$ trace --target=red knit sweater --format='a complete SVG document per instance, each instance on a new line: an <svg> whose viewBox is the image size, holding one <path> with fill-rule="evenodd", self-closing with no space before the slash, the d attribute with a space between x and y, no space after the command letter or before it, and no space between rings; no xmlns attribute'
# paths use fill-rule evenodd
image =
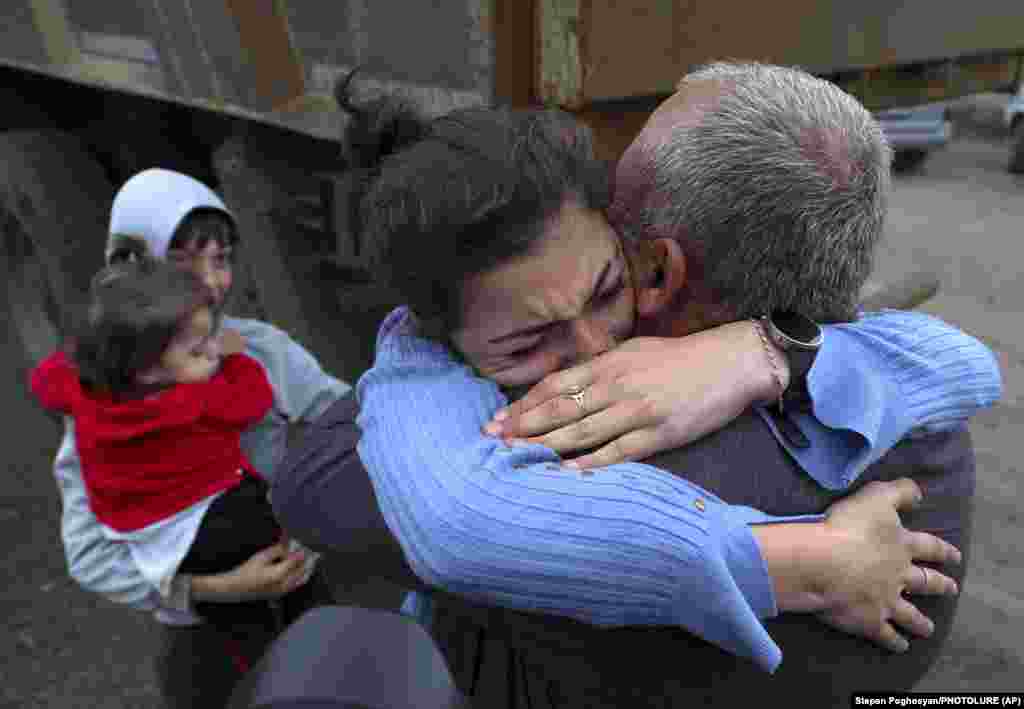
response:
<svg viewBox="0 0 1024 709"><path fill-rule="evenodd" d="M240 432L263 418L274 402L272 389L260 364L244 354L227 355L219 372L207 382L179 384L141 399L121 401L82 388L75 365L60 351L42 361L31 375L31 389L44 407L73 416L84 481L91 508L100 521L117 531L132 531L166 518L215 493L234 486L240 480L242 469L255 473L240 447Z"/></svg>

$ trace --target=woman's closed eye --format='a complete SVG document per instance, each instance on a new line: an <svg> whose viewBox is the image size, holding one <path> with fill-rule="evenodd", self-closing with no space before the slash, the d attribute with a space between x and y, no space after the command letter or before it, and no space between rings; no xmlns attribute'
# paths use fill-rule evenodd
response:
<svg viewBox="0 0 1024 709"><path fill-rule="evenodd" d="M613 285L602 292L598 295L597 300L600 305L605 305L610 303L616 299L623 291L625 283L621 273Z"/></svg>

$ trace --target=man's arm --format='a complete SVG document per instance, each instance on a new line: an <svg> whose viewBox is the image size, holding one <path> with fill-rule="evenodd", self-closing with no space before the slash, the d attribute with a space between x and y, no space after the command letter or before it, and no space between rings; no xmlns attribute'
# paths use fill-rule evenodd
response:
<svg viewBox="0 0 1024 709"><path fill-rule="evenodd" d="M386 524L373 486L356 450L361 432L356 422L360 410L354 389L340 399L304 430L282 463L272 485L271 498L276 517L289 534L314 550L331 554L333 576L342 575L339 581L357 583L367 578L382 578L404 588L425 590L429 588L410 570L401 547Z"/></svg>

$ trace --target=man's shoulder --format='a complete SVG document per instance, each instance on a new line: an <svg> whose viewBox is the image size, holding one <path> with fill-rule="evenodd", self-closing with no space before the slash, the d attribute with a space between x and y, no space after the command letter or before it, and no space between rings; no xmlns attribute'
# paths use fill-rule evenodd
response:
<svg viewBox="0 0 1024 709"><path fill-rule="evenodd" d="M687 446L657 454L644 462L686 479L712 492L728 503L749 506L770 514L789 515L821 513L831 503L850 491L830 491L815 482L786 451L757 410L748 410L727 426ZM942 489L970 495L974 485L974 457L970 434L965 426L903 439L897 446L865 470L856 485L872 480L892 480L902 477L912 477L927 490Z"/></svg>
<svg viewBox="0 0 1024 709"><path fill-rule="evenodd" d="M352 388L330 405L317 419L311 426L321 430L335 429L339 427L356 425L360 410L356 390Z"/></svg>
<svg viewBox="0 0 1024 709"><path fill-rule="evenodd" d="M780 444L763 418L755 409L745 412L727 426L689 445L652 456L644 462L672 473L708 490L730 504L745 505L773 514L789 515L817 513L834 497L816 483L801 469Z"/></svg>
<svg viewBox="0 0 1024 709"><path fill-rule="evenodd" d="M680 476L689 478L694 472L693 466L721 468L732 467L756 460L768 458L764 462L783 461L787 459L784 451L759 413L753 409L748 409L724 427L686 446L659 453L644 461Z"/></svg>
<svg viewBox="0 0 1024 709"><path fill-rule="evenodd" d="M865 482L875 480L893 480L902 477L910 477L926 488L955 489L966 495L973 492L976 466L972 436L968 427L964 425L936 431L921 430L905 437L891 450L866 469L861 478Z"/></svg>

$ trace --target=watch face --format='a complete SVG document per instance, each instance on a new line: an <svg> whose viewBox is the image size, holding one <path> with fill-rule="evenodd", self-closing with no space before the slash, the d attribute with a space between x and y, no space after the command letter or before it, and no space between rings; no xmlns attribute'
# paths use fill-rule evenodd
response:
<svg viewBox="0 0 1024 709"><path fill-rule="evenodd" d="M792 339L802 343L810 343L817 339L821 333L820 327L810 319L793 311L776 311L771 314L771 320L781 332Z"/></svg>

